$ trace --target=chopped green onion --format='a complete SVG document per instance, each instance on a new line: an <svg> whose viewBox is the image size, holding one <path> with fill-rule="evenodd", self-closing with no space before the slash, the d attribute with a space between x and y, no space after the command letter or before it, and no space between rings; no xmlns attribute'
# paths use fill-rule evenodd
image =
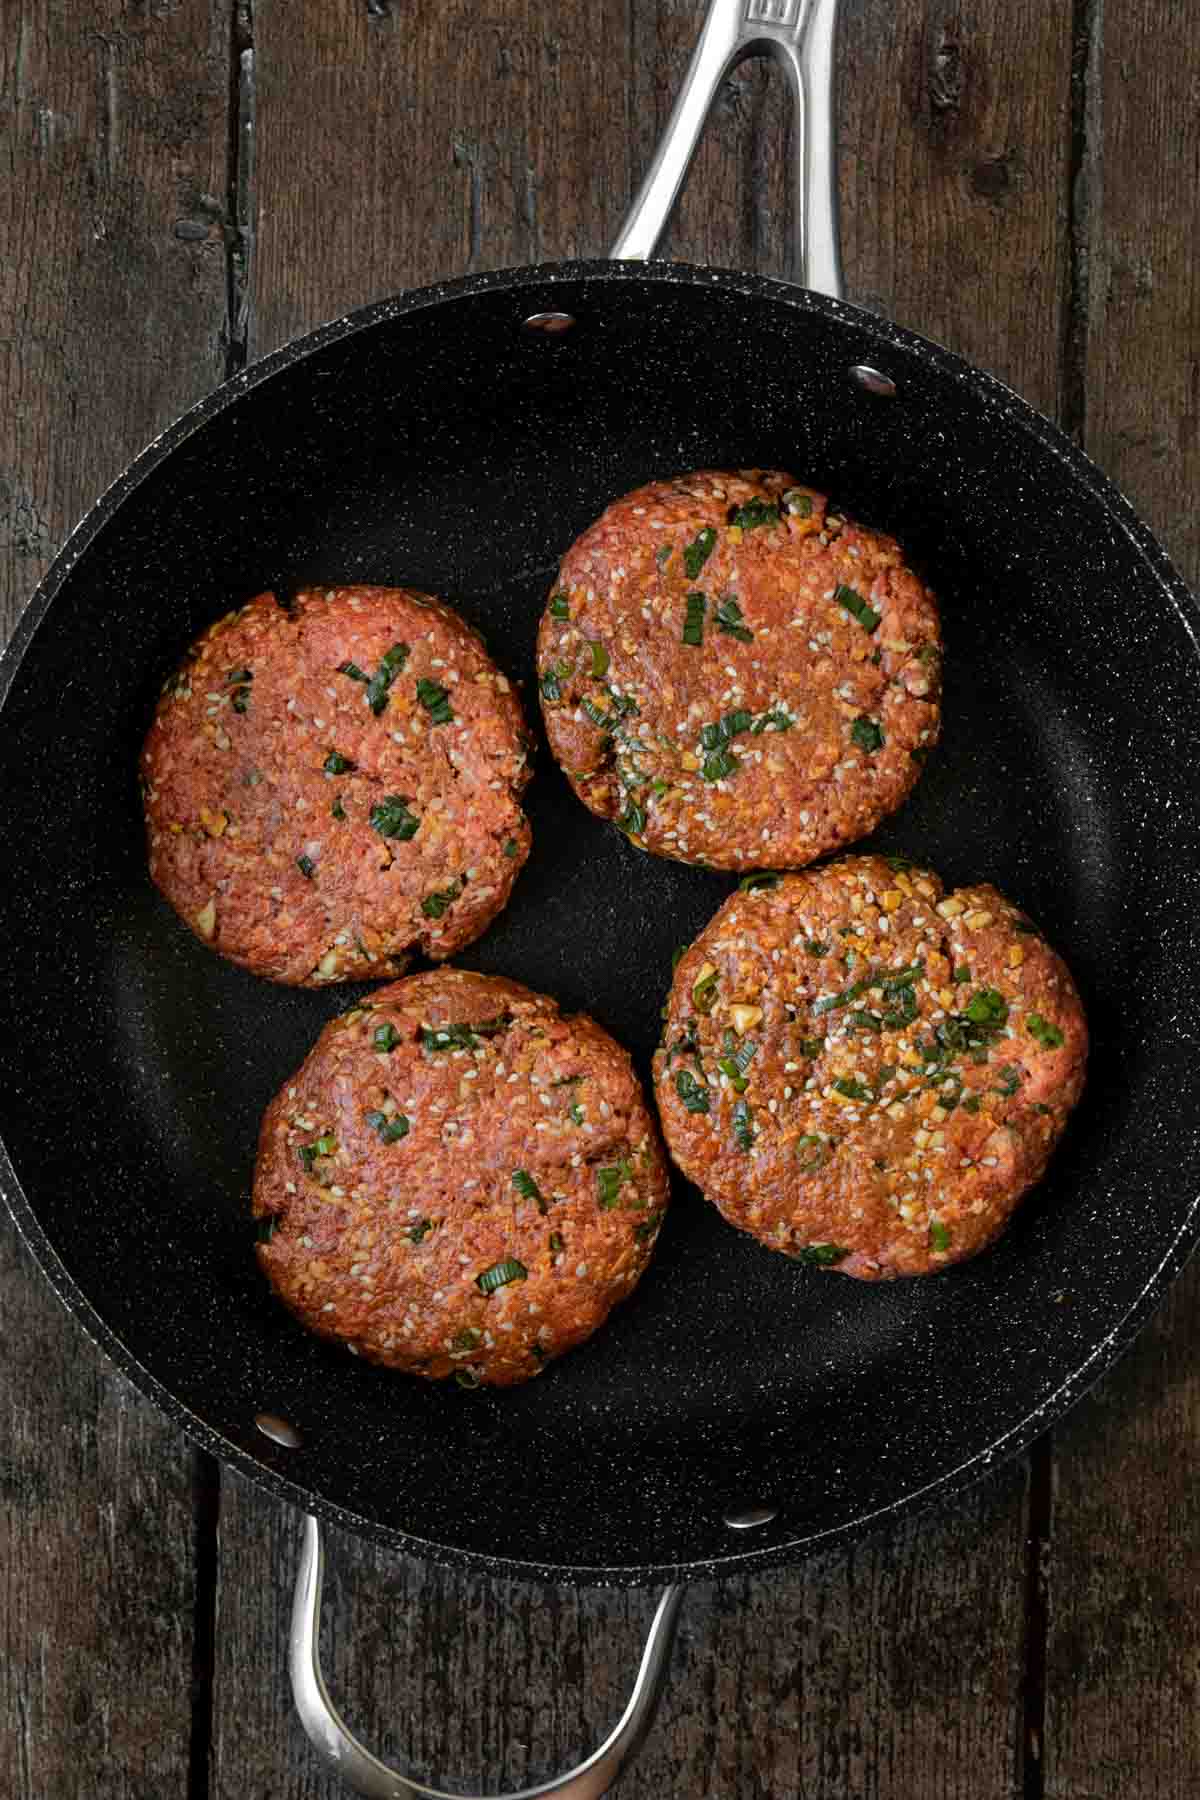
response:
<svg viewBox="0 0 1200 1800"><path fill-rule="evenodd" d="M999 1071L1000 1083L993 1091L1006 1098L1011 1097L1017 1093L1021 1080L1021 1069L1016 1065L1008 1064L1001 1067Z"/></svg>
<svg viewBox="0 0 1200 1800"><path fill-rule="evenodd" d="M971 971L969 965L960 965L954 969L952 979L954 984L959 985L969 982L971 978Z"/></svg>
<svg viewBox="0 0 1200 1800"><path fill-rule="evenodd" d="M692 990L692 1003L696 1010L702 1013L710 1012L715 1002L718 982L718 975L715 970L695 983Z"/></svg>
<svg viewBox="0 0 1200 1800"><path fill-rule="evenodd" d="M715 610L714 617L718 627L722 632L744 643L752 642L754 633L745 626L739 604L733 594L725 594L721 598Z"/></svg>
<svg viewBox="0 0 1200 1800"><path fill-rule="evenodd" d="M248 709L251 692L249 685L242 685L237 687L231 692L230 700L232 711L244 716Z"/></svg>
<svg viewBox="0 0 1200 1800"><path fill-rule="evenodd" d="M839 1079L833 1083L834 1090L845 1097L857 1101L870 1101L873 1097L871 1090L855 1078L846 1077Z"/></svg>
<svg viewBox="0 0 1200 1800"><path fill-rule="evenodd" d="M702 591L690 591L686 596L686 616L682 631L682 642L691 646L698 647L702 644L707 601Z"/></svg>
<svg viewBox="0 0 1200 1800"><path fill-rule="evenodd" d="M644 1243L650 1240L656 1233L661 1222L661 1214L657 1214L636 1225L634 1232L635 1242Z"/></svg>
<svg viewBox="0 0 1200 1800"><path fill-rule="evenodd" d="M965 1017L973 1023L998 1028L1005 1025L1008 1018L1008 1007L1003 997L998 991L989 988L979 990L972 998L965 1010Z"/></svg>
<svg viewBox="0 0 1200 1800"><path fill-rule="evenodd" d="M333 775L341 774L355 770L357 766L355 762L342 754L335 749L330 751L322 766L324 772Z"/></svg>
<svg viewBox="0 0 1200 1800"><path fill-rule="evenodd" d="M591 654L591 671L594 678L601 678L608 672L610 665L610 655L605 645L598 641L588 641Z"/></svg>
<svg viewBox="0 0 1200 1800"><path fill-rule="evenodd" d="M502 853L506 858L513 859L519 854L519 845L516 839L510 838L504 844Z"/></svg>
<svg viewBox="0 0 1200 1800"><path fill-rule="evenodd" d="M944 1252L949 1249L951 1241L951 1234L944 1224L939 1221L934 1221L930 1224L929 1235L931 1248L936 1252Z"/></svg>
<svg viewBox="0 0 1200 1800"><path fill-rule="evenodd" d="M330 810L332 817L340 821L344 821L347 816L340 795L335 798Z"/></svg>
<svg viewBox="0 0 1200 1800"><path fill-rule="evenodd" d="M675 1078L676 1090L688 1113L708 1114L710 1110L710 1099L707 1087L697 1081L690 1071L685 1070L678 1072Z"/></svg>
<svg viewBox="0 0 1200 1800"><path fill-rule="evenodd" d="M973 1095L962 1101L963 1110L968 1114L975 1115L979 1113L981 1105L981 1101L979 1095Z"/></svg>
<svg viewBox="0 0 1200 1800"><path fill-rule="evenodd" d="M869 605L866 600L852 588L844 584L836 586L834 600L853 615L868 633L874 632L880 622L880 616Z"/></svg>
<svg viewBox="0 0 1200 1800"><path fill-rule="evenodd" d="M565 1248L565 1241L560 1233L554 1232L549 1235L548 1246L551 1252L555 1254L561 1253Z"/></svg>
<svg viewBox="0 0 1200 1800"><path fill-rule="evenodd" d="M799 1048L802 1055L809 1059L815 1059L823 1049L825 1040L821 1038L805 1038L800 1040Z"/></svg>
<svg viewBox="0 0 1200 1800"><path fill-rule="evenodd" d="M423 1027L420 1036L423 1048L430 1052L441 1053L458 1049L475 1049L481 1039L495 1036L506 1030L511 1021L511 1015L503 1014L491 1020L470 1024L458 1022L444 1027Z"/></svg>
<svg viewBox="0 0 1200 1800"><path fill-rule="evenodd" d="M745 892L752 892L775 887L780 881L779 874L771 872L762 872L744 877L739 883L739 890Z"/></svg>
<svg viewBox="0 0 1200 1800"><path fill-rule="evenodd" d="M1063 1033L1058 1027L1047 1021L1037 1011L1028 1014L1027 1027L1030 1033L1044 1048L1049 1049L1060 1047L1064 1041Z"/></svg>
<svg viewBox="0 0 1200 1800"><path fill-rule="evenodd" d="M432 1221L425 1217L408 1229L407 1235L410 1241L415 1244L419 1244L434 1228Z"/></svg>
<svg viewBox="0 0 1200 1800"><path fill-rule="evenodd" d="M452 1338L450 1346L451 1351L465 1352L475 1349L482 1341L482 1333L477 1329L469 1326L463 1328Z"/></svg>
<svg viewBox="0 0 1200 1800"><path fill-rule="evenodd" d="M512 1173L512 1185L523 1198L535 1201L540 1212L544 1215L548 1210L548 1202L533 1177L523 1168Z"/></svg>
<svg viewBox="0 0 1200 1800"><path fill-rule="evenodd" d="M861 715L853 721L850 732L852 742L867 753L874 753L881 749L886 740L882 729L878 722L865 715Z"/></svg>
<svg viewBox="0 0 1200 1800"><path fill-rule="evenodd" d="M459 1387L468 1390L476 1390L482 1385L482 1379L478 1372L468 1367L464 1367L455 1370L455 1381Z"/></svg>
<svg viewBox="0 0 1200 1800"><path fill-rule="evenodd" d="M355 662L347 661L337 667L337 672L341 673L349 678L362 683L369 683L370 678Z"/></svg>
<svg viewBox="0 0 1200 1800"><path fill-rule="evenodd" d="M646 812L631 794L627 794L625 810L615 822L620 829L631 836L639 836L644 833L646 825Z"/></svg>
<svg viewBox="0 0 1200 1800"><path fill-rule="evenodd" d="M819 1134L805 1134L798 1139L796 1145L797 1159L802 1173L815 1173L829 1162L831 1155L830 1147Z"/></svg>
<svg viewBox="0 0 1200 1800"><path fill-rule="evenodd" d="M706 527L701 529L694 540L684 548L683 554L686 577L690 580L695 580L709 557L716 543L717 534L714 528Z"/></svg>
<svg viewBox="0 0 1200 1800"><path fill-rule="evenodd" d="M405 643L397 643L386 652L374 676L369 683L366 697L368 705L375 716L381 715L387 704L388 693L393 682L406 663L409 653L409 646Z"/></svg>
<svg viewBox="0 0 1200 1800"><path fill-rule="evenodd" d="M501 1287L514 1281L527 1279L528 1270L519 1260L510 1257L493 1264L476 1278L476 1284L484 1295L490 1295Z"/></svg>
<svg viewBox="0 0 1200 1800"><path fill-rule="evenodd" d="M270 1242L280 1221L278 1215L269 1214L258 1220L256 1234L256 1238L259 1243L266 1243Z"/></svg>
<svg viewBox="0 0 1200 1800"><path fill-rule="evenodd" d="M410 1123L407 1117L400 1113L390 1116L380 1111L371 1111L365 1114L365 1120L376 1132L381 1142L387 1144L398 1142L409 1134Z"/></svg>
<svg viewBox="0 0 1200 1800"><path fill-rule="evenodd" d="M562 620L569 619L569 603L567 593L559 592L552 597L549 603L549 611L552 617Z"/></svg>
<svg viewBox="0 0 1200 1800"><path fill-rule="evenodd" d="M849 1249L829 1243L822 1243L801 1247L794 1253L795 1259L806 1265L815 1266L832 1266L845 1259L850 1253Z"/></svg>
<svg viewBox="0 0 1200 1800"><path fill-rule="evenodd" d="M887 1029L902 1029L916 1020L919 1009L914 988L909 984L896 989L892 997L896 1003L893 1008L883 1013L882 1022Z"/></svg>
<svg viewBox="0 0 1200 1800"><path fill-rule="evenodd" d="M315 874L316 864L308 855L303 854L295 860L304 878L311 880Z"/></svg>
<svg viewBox="0 0 1200 1800"><path fill-rule="evenodd" d="M664 568L672 554L672 548L669 544L664 544L659 547L655 553L655 559L660 569Z"/></svg>
<svg viewBox="0 0 1200 1800"><path fill-rule="evenodd" d="M585 1116L583 1107L580 1104L576 1103L569 1108L569 1116L574 1124L581 1126L584 1122Z"/></svg>
<svg viewBox="0 0 1200 1800"><path fill-rule="evenodd" d="M702 766L702 774L705 781L717 782L736 772L740 761L729 748L723 748L709 754L705 759Z"/></svg>
<svg viewBox="0 0 1200 1800"><path fill-rule="evenodd" d="M449 690L428 678L420 678L416 684L417 699L430 715L431 723L436 726L451 723L455 716L449 705Z"/></svg>
<svg viewBox="0 0 1200 1800"><path fill-rule="evenodd" d="M456 880L445 889L431 892L422 899L421 908L423 915L432 919L440 919L462 891L462 883Z"/></svg>
<svg viewBox="0 0 1200 1800"><path fill-rule="evenodd" d="M540 678L540 689L543 696L552 703L558 703L561 699L561 689L559 676L555 667L551 665Z"/></svg>
<svg viewBox="0 0 1200 1800"><path fill-rule="evenodd" d="M743 1152L748 1152L753 1145L755 1134L753 1126L753 1113L747 1102L743 1099L735 1104L732 1113L732 1130L735 1142Z"/></svg>
<svg viewBox="0 0 1200 1800"><path fill-rule="evenodd" d="M402 1039L392 1023L387 1022L375 1028L373 1035L373 1045L376 1051L384 1053L390 1053Z"/></svg>
<svg viewBox="0 0 1200 1800"><path fill-rule="evenodd" d="M627 1162L623 1161L616 1166L600 1168L597 1173L598 1204L602 1210L611 1210L619 1204L619 1194L623 1183L632 1177L632 1169Z"/></svg>
<svg viewBox="0 0 1200 1800"><path fill-rule="evenodd" d="M755 719L750 729L753 735L760 735L769 729L781 732L792 728L793 721L789 714L779 709L762 714Z"/></svg>
<svg viewBox="0 0 1200 1800"><path fill-rule="evenodd" d="M727 515L729 524L747 530L774 525L779 522L779 509L777 503L767 503L759 497L754 497L741 507L731 506Z"/></svg>
<svg viewBox="0 0 1200 1800"><path fill-rule="evenodd" d="M803 946L807 954L818 958L823 957L829 952L830 946L828 942L817 939L808 939Z"/></svg>
<svg viewBox="0 0 1200 1800"><path fill-rule="evenodd" d="M420 826L420 819L408 810L407 797L400 795L389 795L370 809L369 822L372 828L382 836L406 842L415 836Z"/></svg>
<svg viewBox="0 0 1200 1800"><path fill-rule="evenodd" d="M813 503L811 495L798 488L793 488L785 491L782 497L789 513L793 516L806 519L812 515Z"/></svg>
<svg viewBox="0 0 1200 1800"><path fill-rule="evenodd" d="M751 729L752 715L744 709L738 709L721 717L717 722L702 727L700 734L701 747L707 750L718 749L729 743L733 738Z"/></svg>
<svg viewBox="0 0 1200 1800"><path fill-rule="evenodd" d="M900 853L886 853L882 858L893 872L906 872L916 866L912 859Z"/></svg>
<svg viewBox="0 0 1200 1800"><path fill-rule="evenodd" d="M867 1010L857 1010L849 1013L846 1018L845 1025L847 1031L879 1033L882 1029L883 1021ZM912 989L904 991L911 993Z"/></svg>

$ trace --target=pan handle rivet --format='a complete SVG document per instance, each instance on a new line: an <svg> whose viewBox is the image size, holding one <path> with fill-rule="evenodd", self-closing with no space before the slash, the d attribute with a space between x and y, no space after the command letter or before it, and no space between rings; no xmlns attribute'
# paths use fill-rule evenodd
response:
<svg viewBox="0 0 1200 1800"><path fill-rule="evenodd" d="M287 1421L277 1415L265 1412L255 1415L255 1424L262 1433L280 1446L291 1449L303 1447L303 1439L298 1430Z"/></svg>
<svg viewBox="0 0 1200 1800"><path fill-rule="evenodd" d="M576 322L574 316L566 312L538 312L524 319L524 326L528 331L553 336L561 335L573 328Z"/></svg>
<svg viewBox="0 0 1200 1800"><path fill-rule="evenodd" d="M729 1528L740 1531L751 1530L771 1522L777 1517L778 1509L770 1506L752 1506L743 1508L730 1510L724 1514L723 1521Z"/></svg>
<svg viewBox="0 0 1200 1800"><path fill-rule="evenodd" d="M895 398L897 394L897 385L891 378L881 371L869 365L861 364L851 366L848 372L850 380L866 391L878 397Z"/></svg>

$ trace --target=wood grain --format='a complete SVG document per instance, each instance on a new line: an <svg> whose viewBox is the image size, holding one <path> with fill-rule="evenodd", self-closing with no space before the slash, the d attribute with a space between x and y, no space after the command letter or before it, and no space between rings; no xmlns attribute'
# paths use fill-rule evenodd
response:
<svg viewBox="0 0 1200 1800"><path fill-rule="evenodd" d="M943 343L1008 382L1051 417L1059 410L1069 247L1067 212L1070 186L1072 5L1069 0L941 0L866 0L845 8L840 57L840 140L847 295Z"/></svg>
<svg viewBox="0 0 1200 1800"><path fill-rule="evenodd" d="M1054 1800L1184 1800L1200 1791L1200 1624L1193 1601L1200 1579L1200 1510L1194 1477L1200 1390L1194 1347L1200 1271L1193 1266L1125 1360L1059 1433L1049 1597L1047 1683L1046 1795ZM1195 53L1195 12L1184 0L1166 0L1149 12L1131 0L1110 0L1086 11L1079 49L1077 422L1085 447L1125 490L1175 555L1193 587L1200 578L1200 526L1191 496L1200 484L1200 276L1195 247L1197 174L1200 170L1200 86Z"/></svg>
<svg viewBox="0 0 1200 1800"><path fill-rule="evenodd" d="M0 1794L20 1800L139 1800L186 1793L191 1723L193 1572L189 1454L178 1434L111 1369L55 1301L5 1216L0 1225L0 1272L5 1348L0 1380Z"/></svg>
<svg viewBox="0 0 1200 1800"><path fill-rule="evenodd" d="M89 0L75 8L54 0L24 0L6 9L0 48L0 120L6 167L0 186L0 388L6 397L0 415L0 619L7 631L69 528L144 444L224 374L225 271L223 231L227 73L224 0L144 6L133 0Z"/></svg>
<svg viewBox="0 0 1200 1800"><path fill-rule="evenodd" d="M0 634L4 636L69 526L139 448L222 372L225 283L221 212L225 173L226 17L220 3L142 6L127 0L25 0L5 10L0 46L0 242ZM109 1368L53 1298L6 1218L0 1226L0 1292L4 1345L0 1373L0 1793L21 1800L153 1800L187 1793L191 1718L193 1566L190 1453L179 1436Z"/></svg>

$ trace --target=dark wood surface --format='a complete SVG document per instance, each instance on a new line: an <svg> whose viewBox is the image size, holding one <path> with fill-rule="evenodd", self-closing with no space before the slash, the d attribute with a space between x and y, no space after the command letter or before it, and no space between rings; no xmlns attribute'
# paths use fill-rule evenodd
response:
<svg viewBox="0 0 1200 1800"><path fill-rule="evenodd" d="M700 0L486 1L448 0L4 0L0 52L0 604L8 627L74 521L138 448L222 376L319 321L389 292L473 268L604 251L650 153L694 39ZM1155 1800L1200 1794L1200 1511L1190 1474L1200 1422L1192 1272L1114 1374L1033 1454L957 1504L873 1543L801 1568L691 1592L660 1723L621 1792L639 1800ZM849 294L957 347L1058 417L1130 494L1194 583L1200 570L1200 260L1194 246L1200 151L1200 73L1191 0L845 0L839 79L844 243ZM110 1369L62 1311L6 1223L0 1248L0 1800L318 1800L337 1791L317 1774L290 1709L283 1656L297 1520L192 1449ZM426 1779L503 1789L541 1778L591 1745L619 1709L654 1597L538 1588L441 1572L334 1534L327 1606L330 1679L372 1741ZM728 82L666 247L674 256L779 271L785 259L789 122L779 79L751 64Z"/></svg>

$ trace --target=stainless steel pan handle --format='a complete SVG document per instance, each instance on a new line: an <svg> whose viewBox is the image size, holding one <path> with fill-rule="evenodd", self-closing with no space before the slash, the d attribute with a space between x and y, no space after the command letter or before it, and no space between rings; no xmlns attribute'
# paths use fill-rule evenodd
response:
<svg viewBox="0 0 1200 1800"><path fill-rule="evenodd" d="M294 1596L289 1661L294 1698L302 1724L327 1770L353 1791L372 1800L466 1800L425 1785L386 1767L353 1736L332 1703L321 1670L318 1640L323 1569L323 1547L318 1520L306 1514L301 1555ZM681 1586L667 1587L659 1601L630 1698L618 1723L597 1750L574 1770L510 1796L508 1800L539 1800L543 1796L558 1796L560 1800L597 1800L609 1790L626 1764L637 1754L654 1718L665 1680L684 1592Z"/></svg>
<svg viewBox="0 0 1200 1800"><path fill-rule="evenodd" d="M796 109L794 170L794 216L789 275L800 285L839 299L843 293L839 245L833 67L838 0L712 0L701 36L662 141L610 254L614 259L651 260L687 174L718 88L732 67L751 56L770 55L786 70Z"/></svg>

